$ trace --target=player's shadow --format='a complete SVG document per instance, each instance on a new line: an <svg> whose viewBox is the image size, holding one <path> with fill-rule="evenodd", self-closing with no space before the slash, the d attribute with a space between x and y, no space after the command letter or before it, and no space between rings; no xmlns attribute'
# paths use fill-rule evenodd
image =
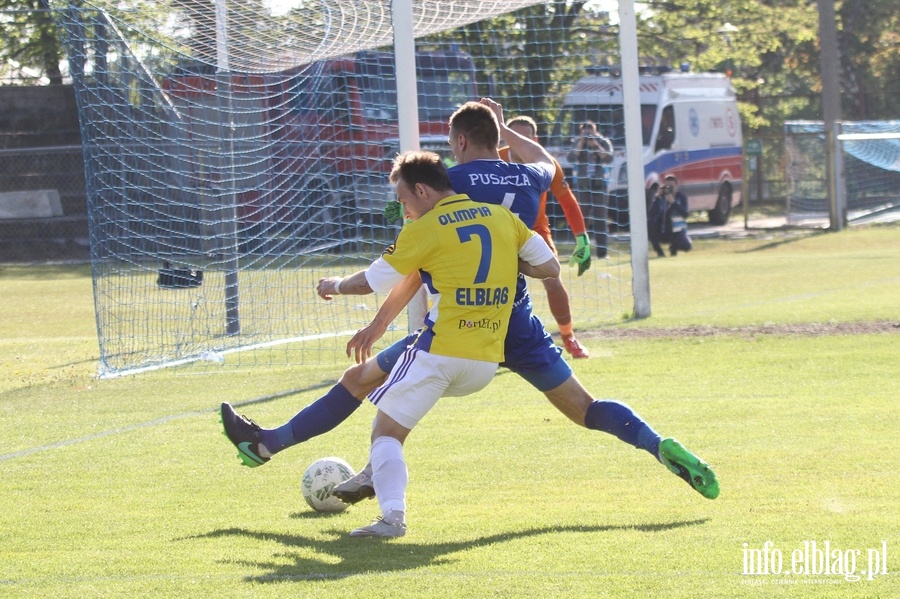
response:
<svg viewBox="0 0 900 599"><path fill-rule="evenodd" d="M287 580L307 580L340 579L365 573L407 570L449 562L451 554L470 549L541 535L564 533L590 533L633 530L652 533L699 525L708 522L706 518L693 520L630 526L623 525L563 526L537 528L448 543L421 543L395 542L378 539L350 539L344 530L332 530L325 532L330 538L326 540L299 535L280 534L243 528L226 528L187 538L191 539L208 538L247 537L266 542L277 542L289 551L278 554L278 560L244 560L238 563L265 573L245 578L250 582L277 582ZM295 551L309 549L309 554L322 557L308 557Z"/></svg>

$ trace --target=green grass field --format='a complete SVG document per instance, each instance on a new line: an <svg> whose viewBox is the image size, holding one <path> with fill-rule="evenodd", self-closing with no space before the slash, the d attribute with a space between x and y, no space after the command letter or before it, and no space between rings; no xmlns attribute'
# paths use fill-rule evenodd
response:
<svg viewBox="0 0 900 599"><path fill-rule="evenodd" d="M218 423L217 405L228 400L265 426L279 425L328 388L342 368L274 367L212 373L185 368L106 380L95 379L98 358L88 266L0 266L0 597L367 597L900 597L900 457L900 226L878 226L828 234L698 242L690 255L651 261L653 317L582 333L594 357L573 364L576 374L597 397L625 400L664 435L673 435L711 463L723 490L715 502L704 499L647 455L606 435L574 426L519 378L503 371L489 388L471 397L443 399L409 438L409 534L398 540L349 539L345 533L378 515L375 501L363 502L336 516L313 513L303 503L298 484L306 466L321 456L338 455L359 468L366 460L372 408L366 404L338 430L279 455L263 468L241 468ZM819 553L828 541L829 573L818 572L812 542ZM747 574L747 558L763 556L770 573Z"/></svg>

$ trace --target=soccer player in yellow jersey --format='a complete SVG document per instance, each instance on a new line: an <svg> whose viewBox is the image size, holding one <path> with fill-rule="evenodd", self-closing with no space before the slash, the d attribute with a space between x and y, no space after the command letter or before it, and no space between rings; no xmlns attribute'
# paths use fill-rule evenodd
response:
<svg viewBox="0 0 900 599"><path fill-rule="evenodd" d="M442 396L469 395L488 385L504 357L504 345L519 273L538 278L559 276L559 263L547 244L506 207L476 203L463 194L454 194L446 169L437 154L426 152L408 152L396 158L390 178L409 224L402 229L394 245L366 269L348 277L322 279L317 293L327 299L336 294L363 294L389 291L409 274L418 270L433 302L423 328L398 361L385 383L370 394L370 400L378 409L373 426L370 460L373 470L372 479L383 517L370 525L351 531L351 536L393 537L405 535L405 493L408 477L402 449L407 434Z"/></svg>
<svg viewBox="0 0 900 599"><path fill-rule="evenodd" d="M558 409L578 425L612 435L631 446L644 450L703 496L711 500L719 495L719 484L711 467L671 437L663 438L627 404L612 400L596 400L577 378L537 316L533 314L524 281L518 285L504 349L504 365L535 387ZM266 464L274 454L331 430L348 418L400 363L414 337L402 339L370 359L373 346L421 285L419 272L413 272L386 297L372 322L358 331L347 345L347 356L354 352L357 364L347 369L337 385L281 426L264 429L224 401L219 412L225 434L238 451L238 458L249 468ZM528 226L533 227L538 210L538 196L549 187L553 172L539 167L543 164L552 165L552 158L540 145L503 125L501 106L486 97L479 103L468 103L459 109L450 122L450 143L459 164L447 172L454 189L486 204L508 206ZM375 495L369 466L334 489L334 495L351 504ZM330 277L319 280L318 294L326 300L337 292L360 293L368 291L367 287L355 287L363 282ZM499 158L497 146L501 133L513 151L531 165L507 163ZM446 306L447 296L438 305L439 312ZM479 301L478 291L465 296ZM489 296L485 290L480 300L486 304ZM413 216L412 203L406 213ZM398 529L380 527L390 533Z"/></svg>

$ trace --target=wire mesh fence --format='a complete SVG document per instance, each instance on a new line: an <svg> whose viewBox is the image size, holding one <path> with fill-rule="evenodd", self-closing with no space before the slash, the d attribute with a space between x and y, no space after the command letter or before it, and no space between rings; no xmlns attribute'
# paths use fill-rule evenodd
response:
<svg viewBox="0 0 900 599"><path fill-rule="evenodd" d="M53 260L90 260L83 152L80 144L11 148L13 134L7 132L0 135L0 198L5 198L0 207L0 262L25 262ZM759 143L759 155L745 155L745 176L743 196L751 215L765 218L768 223L783 226L820 226L828 220L828 205L825 193L825 176L821 161L824 155L824 141L819 133L793 133L789 138L783 134L753 135ZM877 210L897 203L897 172L881 170L865 176L857 158L848 163L848 195L859 200L850 204L851 217L858 217L870 210ZM552 202L548 206L548 215L552 223L559 223L560 236L565 239L567 231L563 213L558 205ZM735 209L733 220L741 220L744 208L743 204ZM801 168L806 159L821 166L817 169ZM16 87L22 94L28 94L28 88ZM18 143L22 143L22 131L15 136ZM0 106L0 117L5 108Z"/></svg>

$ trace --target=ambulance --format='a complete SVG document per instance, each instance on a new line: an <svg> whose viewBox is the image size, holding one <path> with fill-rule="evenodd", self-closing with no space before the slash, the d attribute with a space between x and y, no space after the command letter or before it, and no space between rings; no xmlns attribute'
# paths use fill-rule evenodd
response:
<svg viewBox="0 0 900 599"><path fill-rule="evenodd" d="M721 73L651 72L643 70L639 78L642 130L643 185L649 202L666 176L673 175L678 179L680 190L687 196L690 212L707 212L711 224L726 224L733 208L740 203L742 176L742 135L735 91L727 77ZM625 151L622 80L619 74L607 71L593 74L578 81L566 97L548 146L570 173L566 155L574 141L580 123L588 119L597 123L599 132L612 140L615 153L613 161L606 166L606 183L609 200L609 219L611 224L628 225L628 181Z"/></svg>

